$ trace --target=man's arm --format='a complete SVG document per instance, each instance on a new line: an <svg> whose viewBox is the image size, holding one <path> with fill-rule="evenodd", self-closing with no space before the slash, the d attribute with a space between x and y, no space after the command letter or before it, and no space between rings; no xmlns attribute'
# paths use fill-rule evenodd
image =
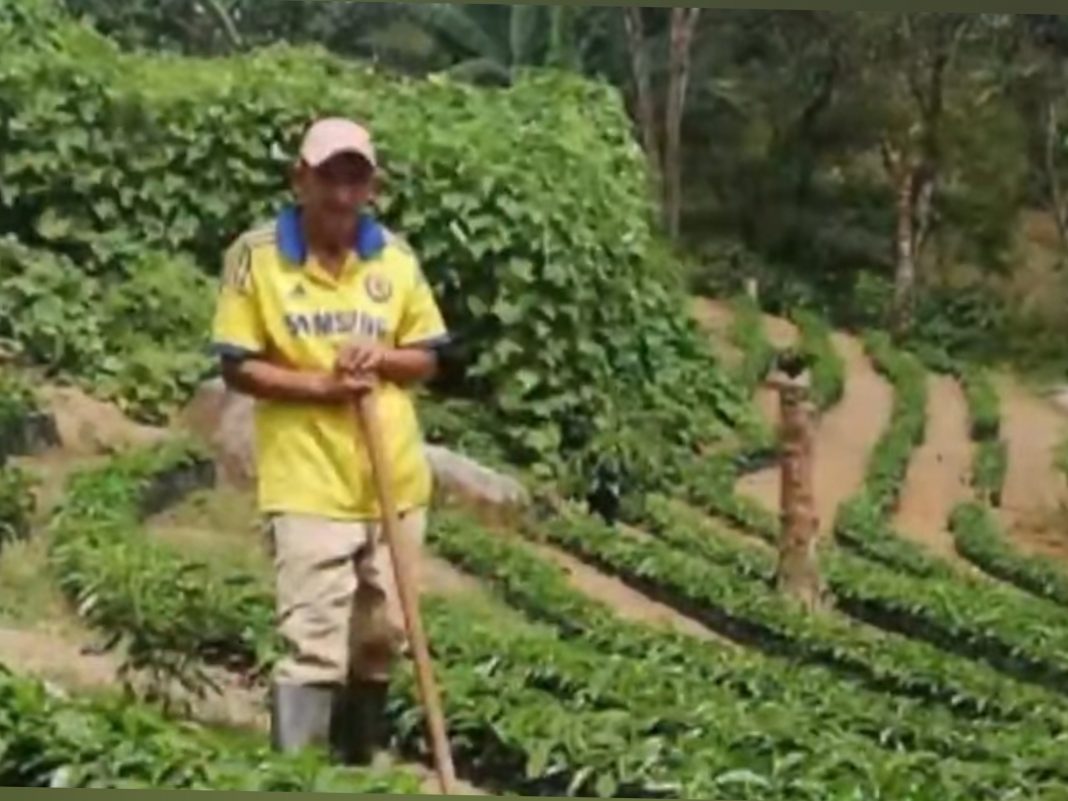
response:
<svg viewBox="0 0 1068 801"><path fill-rule="evenodd" d="M343 357L339 362L342 369L356 373L365 372L373 372L386 381L400 385L406 385L430 381L435 376L438 365L438 355L433 349L418 347L389 348L372 344L364 345L354 342L351 347L343 351Z"/></svg>
<svg viewBox="0 0 1068 801"><path fill-rule="evenodd" d="M269 358L269 339L257 298L257 282L252 263L252 255L246 240L240 237L227 251L224 257L224 270L213 323L213 347L220 357L221 374L225 383L231 389L257 398L299 402L334 402L351 401L368 387L368 379L355 376L344 376L337 373L298 371L289 365L273 363Z"/></svg>
<svg viewBox="0 0 1068 801"><path fill-rule="evenodd" d="M222 377L230 389L262 399L298 402L327 403L339 403L353 400L362 392L370 388L371 380L354 375L294 370L257 358L234 359L222 358Z"/></svg>

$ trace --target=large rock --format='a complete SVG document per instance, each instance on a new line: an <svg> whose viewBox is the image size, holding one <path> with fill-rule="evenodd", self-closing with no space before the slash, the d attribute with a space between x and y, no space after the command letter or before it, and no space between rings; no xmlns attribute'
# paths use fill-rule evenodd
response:
<svg viewBox="0 0 1068 801"><path fill-rule="evenodd" d="M524 508L529 503L529 496L523 485L514 479L484 466L469 458L441 446L427 444L425 451L434 476L436 489L439 494L454 498L475 507L482 513L489 512L491 517L506 518Z"/></svg>
<svg viewBox="0 0 1068 801"><path fill-rule="evenodd" d="M254 402L247 396L229 390L220 378L203 383L181 416L183 425L206 443L214 451L220 480L241 487L252 487L255 480L255 461L253 411ZM427 445L424 450L434 476L436 493L453 498L496 516L507 516L526 506L529 496L522 484L469 458L439 445Z"/></svg>
<svg viewBox="0 0 1068 801"><path fill-rule="evenodd" d="M210 447L214 453L219 480L249 490L255 482L255 433L253 412L254 402L250 397L229 390L220 377L203 383L181 415L181 423Z"/></svg>
<svg viewBox="0 0 1068 801"><path fill-rule="evenodd" d="M1050 397L1053 403L1063 411L1068 412L1068 386L1059 386L1050 391Z"/></svg>
<svg viewBox="0 0 1068 801"><path fill-rule="evenodd" d="M50 417L54 432L49 432L48 444L60 444L68 452L82 454L98 454L131 447L142 447L164 441L167 437L167 429L135 423L113 404L94 398L77 387L44 385L37 388Z"/></svg>

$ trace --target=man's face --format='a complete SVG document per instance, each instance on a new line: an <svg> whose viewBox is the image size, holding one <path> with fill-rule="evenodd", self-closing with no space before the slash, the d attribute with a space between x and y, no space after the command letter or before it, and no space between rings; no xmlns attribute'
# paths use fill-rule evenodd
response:
<svg viewBox="0 0 1068 801"><path fill-rule="evenodd" d="M357 215L371 198L373 191L373 170L367 161L355 154L340 154L331 158L314 169L302 162L297 168L296 189L305 213L321 233L338 242L350 241L355 233Z"/></svg>

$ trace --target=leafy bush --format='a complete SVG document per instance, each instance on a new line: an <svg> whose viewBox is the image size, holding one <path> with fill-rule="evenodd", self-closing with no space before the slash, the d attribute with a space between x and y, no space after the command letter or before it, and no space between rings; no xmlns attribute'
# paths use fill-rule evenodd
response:
<svg viewBox="0 0 1068 801"><path fill-rule="evenodd" d="M978 629L968 630L966 621L990 602L970 587L969 616L939 600L944 587L908 579L863 559L833 551L827 571L840 605L853 615L873 609L892 611L913 622L916 635L923 633L925 624L933 625L944 637L936 643L878 631L875 627L860 626L840 615L810 615L799 610L773 588L774 554L722 538L657 529L658 539L631 537L588 517L566 514L540 524L538 534L656 599L675 607L734 640L801 664L826 666L873 688L922 697L979 715L994 714L996 708L1014 707L1013 719L1030 714L1020 700L1026 696L1042 706L1059 732L1068 721L1064 701L1053 694L1006 678L947 647L972 637L985 637ZM1021 644L1027 638L1016 630L1007 637ZM1053 649L1045 652L1052 665L1061 659ZM998 622L1007 625L1016 616L1006 613ZM1051 625L1048 619L1034 625L1035 631ZM993 638L992 650L1007 645Z"/></svg>
<svg viewBox="0 0 1068 801"><path fill-rule="evenodd" d="M971 436L973 440L980 441L998 438L1000 431L1000 405L999 398L988 371L980 367L972 365L961 371L961 378L969 411Z"/></svg>
<svg viewBox="0 0 1068 801"><path fill-rule="evenodd" d="M0 442L5 441L26 418L38 410L39 402L33 389L24 379L13 371L5 370L0 373Z"/></svg>
<svg viewBox="0 0 1068 801"><path fill-rule="evenodd" d="M273 634L273 613L269 596L246 575L222 575L207 564L183 558L168 547L143 537L139 524L140 517L166 495L166 484L184 471L195 470L201 462L200 450L181 440L163 447L129 452L99 468L76 474L69 484L67 496L52 523L51 562L60 586L89 623L111 637L110 646L125 645L124 674L147 670L150 694L167 700L166 687L173 680L195 694L212 685L201 664L217 664L258 675L269 665L278 645Z"/></svg>
<svg viewBox="0 0 1068 801"><path fill-rule="evenodd" d="M442 79L419 82L385 76L314 50L279 47L229 59L195 60L124 54L83 28L58 24L48 46L5 48L0 58L0 114L3 118L0 212L6 228L27 242L69 254L86 272L116 273L143 249L188 253L214 275L228 240L267 215L284 196L287 163L310 116L338 112L365 119L376 133L389 176L378 206L383 219L413 242L457 339L455 358L460 368L442 387L473 398L492 399L509 448L544 475L561 469L568 456L591 446L619 452L616 434L640 414L663 434L651 441L688 448L714 443L753 415L744 398L716 362L656 263L642 156L617 93L609 87L556 73L528 74L506 91L478 90ZM151 379L148 355L140 355L123 382Z"/></svg>
<svg viewBox="0 0 1068 801"><path fill-rule="evenodd" d="M970 502L960 504L951 512L950 525L958 550L967 558L989 574L1014 584L1031 593L1063 605L1068 605L1068 575L1046 559L1039 557L1029 557L1017 552L1005 538L994 516L982 504Z"/></svg>
<svg viewBox="0 0 1068 801"><path fill-rule="evenodd" d="M0 551L5 543L28 538L31 533L33 515L36 510L36 500L35 495L36 481L26 470L10 465L0 467Z"/></svg>
<svg viewBox="0 0 1068 801"><path fill-rule="evenodd" d="M800 338L800 349L811 365L812 396L819 410L826 410L838 403L843 394L845 382L845 366L831 339L831 330L827 321L815 313L805 309L796 309L791 314L791 318L799 328Z"/></svg>
<svg viewBox="0 0 1068 801"><path fill-rule="evenodd" d="M924 344L936 347L953 358L979 360L989 358L997 354L1006 344L1006 315L1004 299L982 282L964 285L927 285L918 298L914 327L909 336L909 346L914 347Z"/></svg>
<svg viewBox="0 0 1068 801"><path fill-rule="evenodd" d="M642 626L626 624L570 587L561 569L540 561L510 539L497 536L458 515L440 515L430 535L435 549L491 583L510 603L552 624L569 644L566 648L546 642L529 660L537 663L539 682L564 697L579 710L589 703L602 707L624 706L637 718L655 709L656 728L672 746L673 780L679 782L681 796L714 795L718 790L695 784L691 772L699 765L725 770L740 760L762 779L761 797L796 796L799 782L811 786L818 797L826 797L832 783L858 793L867 780L839 759L846 739L854 760L901 777L924 769L908 755L901 764L889 765L889 756L931 748L953 761L952 724L944 729L919 701L897 699L843 683L830 672L814 666L788 666L741 649L726 649ZM771 771L748 750L753 738L772 753L800 746L809 756L784 775ZM1021 759L1012 734L1002 743L984 738L980 748L990 756L984 770L1003 759ZM881 713L896 722L891 727L858 725L861 720L877 720ZM720 734L729 732L733 745L726 754L721 748ZM601 528L606 537L612 537L611 529ZM786 780L792 789L778 788Z"/></svg>
<svg viewBox="0 0 1068 801"><path fill-rule="evenodd" d="M1007 471L1007 447L1005 441L998 439L987 439L977 443L973 462L971 484L983 501L995 507L1000 506L1001 494Z"/></svg>
<svg viewBox="0 0 1068 801"><path fill-rule="evenodd" d="M927 404L926 376L922 366L915 357L894 347L888 335L879 330L865 336L865 346L876 369L888 379L894 388L894 398L890 421L869 457L865 483L866 491L871 499L884 514L896 503L901 483L906 473L913 450L922 442L925 435Z"/></svg>
<svg viewBox="0 0 1068 801"><path fill-rule="evenodd" d="M1054 464L1064 477L1068 480L1068 434L1054 447Z"/></svg>
<svg viewBox="0 0 1068 801"><path fill-rule="evenodd" d="M186 260L143 251L136 261L127 265L128 273L116 273L103 278L93 278L64 256L28 248L9 237L0 240L0 278L6 290L0 298L0 338L11 341L20 360L44 366L51 377L72 377L106 398L115 400L134 417L152 422L161 422L213 367L205 349L212 300L211 283Z"/></svg>
<svg viewBox="0 0 1068 801"><path fill-rule="evenodd" d="M418 793L420 783L415 776L395 770L380 773L331 767L319 756L283 757L267 749L190 724L170 721L154 710L111 699L70 700L38 681L19 677L0 666L0 784L6 787L57 787L111 789L153 788L211 790L348 792L353 793Z"/></svg>
<svg viewBox="0 0 1068 801"><path fill-rule="evenodd" d="M754 392L767 375L774 361L775 350L767 337L764 327L764 322L760 307L748 295L739 295L732 300L731 305L733 316L729 331L729 338L742 354L742 359L736 370L736 380L749 393Z"/></svg>
<svg viewBox="0 0 1068 801"><path fill-rule="evenodd" d="M783 731L791 731L809 747L816 740L845 730L857 736L857 751L870 766L883 764L888 754L869 748L874 743L895 753L919 750L985 762L984 769L1005 761L1037 772L1057 763L1056 751L1035 744L1064 725L1064 709L1053 704L1040 724L1014 695L981 700L962 689L950 702L961 715L949 715L929 702L937 695L916 676L907 685L895 686L889 674L866 687L863 675L823 667L806 660L789 662L767 657L751 649L731 648L620 619L607 607L574 589L564 571L539 559L519 543L498 535L454 513L439 514L429 537L434 550L485 581L511 605L554 626L566 638L613 654L601 692L625 693L635 702L649 698L662 730L717 731L744 701L747 721L727 722L728 731L741 732L765 709L784 727L768 720L760 724L761 741L775 748ZM684 520L697 520L701 515L680 515L659 497L648 501L655 533L676 547L676 555L694 561L722 548L731 553L731 592L741 594L745 574L770 574L772 566L768 553L733 546L714 526L688 527ZM582 553L599 552L598 543L632 540L607 527L568 512L551 527L548 537L561 542L569 529L575 542L588 535L592 545ZM688 580L658 580L667 564L664 548L647 548L643 567L618 571L630 581L655 581L660 588L690 586ZM641 665L644 675L657 674L657 682L628 681L634 662ZM974 667L956 672L959 689L983 671ZM713 558L687 572L717 571ZM536 659L544 670L556 672L557 660ZM809 779L826 774L807 759ZM688 608L702 590L699 578L687 600ZM767 589L749 582L752 594L768 593ZM541 539L540 528L526 532L531 539ZM975 711L991 721L967 720ZM617 681L613 664L624 666ZM904 666L899 653L895 677ZM871 656L880 656L877 644Z"/></svg>

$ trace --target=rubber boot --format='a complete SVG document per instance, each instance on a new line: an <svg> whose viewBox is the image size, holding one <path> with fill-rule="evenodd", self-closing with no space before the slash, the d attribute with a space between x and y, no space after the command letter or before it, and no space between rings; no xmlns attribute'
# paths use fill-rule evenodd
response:
<svg viewBox="0 0 1068 801"><path fill-rule="evenodd" d="M332 753L335 760L347 765L366 766L381 762L388 756L389 731L386 711L389 683L382 681L353 680L349 687L338 691L334 698L330 736Z"/></svg>
<svg viewBox="0 0 1068 801"><path fill-rule="evenodd" d="M271 742L274 749L283 753L294 753L311 746L325 746L329 741L331 706L335 691L331 686L315 685L280 684L272 687L271 710Z"/></svg>

